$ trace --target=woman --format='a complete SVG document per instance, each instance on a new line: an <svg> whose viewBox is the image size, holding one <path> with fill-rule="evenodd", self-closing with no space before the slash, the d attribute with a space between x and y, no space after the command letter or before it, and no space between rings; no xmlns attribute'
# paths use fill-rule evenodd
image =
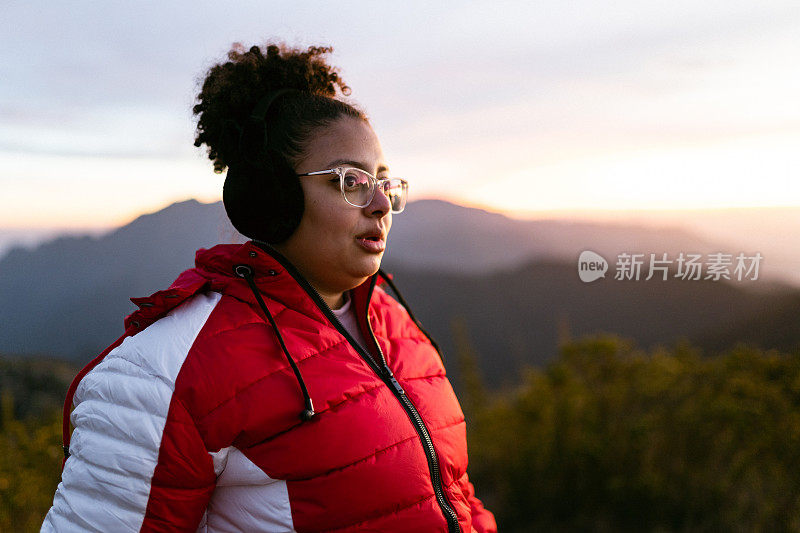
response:
<svg viewBox="0 0 800 533"><path fill-rule="evenodd" d="M126 334L78 375L67 397L74 396L71 443L66 425L64 472L42 530L137 531L496 531L493 517L476 498L468 478L464 419L434 346L412 315L379 287L393 284L379 269L394 214L403 211L408 185L391 177L376 135L362 112L335 97L349 90L323 58L330 49L312 47L305 51L270 45L265 50L233 48L228 61L210 69L199 96L196 146L206 145L217 172L228 169L223 194L225 208L234 226L253 241L198 251L196 268L184 272L170 288L134 301L141 308L126 319Z"/></svg>

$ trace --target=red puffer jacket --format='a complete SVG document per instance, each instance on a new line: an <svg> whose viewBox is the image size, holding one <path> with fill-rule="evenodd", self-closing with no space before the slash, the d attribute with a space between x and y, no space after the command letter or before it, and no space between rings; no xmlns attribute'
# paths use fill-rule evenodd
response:
<svg viewBox="0 0 800 533"><path fill-rule="evenodd" d="M464 418L435 348L402 306L377 286L377 274L352 291L352 303L370 353L358 346L311 286L273 249L251 242L244 245L221 245L197 253L197 268L184 272L169 289L133 301L141 308L126 319L126 334L76 377L71 422L75 426L54 504L43 523L42 531L420 531L496 532L495 520L476 497L468 477ZM314 416L301 417L313 400Z"/></svg>

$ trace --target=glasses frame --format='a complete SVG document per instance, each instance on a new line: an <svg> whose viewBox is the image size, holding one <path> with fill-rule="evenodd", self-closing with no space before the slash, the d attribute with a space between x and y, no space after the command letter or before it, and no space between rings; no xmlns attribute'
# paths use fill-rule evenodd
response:
<svg viewBox="0 0 800 533"><path fill-rule="evenodd" d="M375 193L379 187L383 188L385 184L394 181L399 181L405 192L407 202L408 183L405 179L399 178L377 178L365 170L355 167L340 167L306 173L298 174L298 177L307 176L336 174L339 178L340 190L343 198L349 205L359 208L363 208L369 205L374 198ZM353 170L367 175L370 181L372 188L372 192L368 201L363 205L357 205L347 199L344 188L344 181L345 173L349 170ZM390 209L393 214L398 214L403 212L405 208L405 201L403 207L398 210Z"/></svg>

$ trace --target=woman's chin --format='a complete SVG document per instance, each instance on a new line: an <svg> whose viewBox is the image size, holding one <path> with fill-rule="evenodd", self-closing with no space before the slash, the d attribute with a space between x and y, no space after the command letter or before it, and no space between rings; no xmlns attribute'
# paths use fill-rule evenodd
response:
<svg viewBox="0 0 800 533"><path fill-rule="evenodd" d="M374 275L379 269L381 265L382 254L364 258L363 258L356 263L352 265L350 272L355 278L364 279Z"/></svg>

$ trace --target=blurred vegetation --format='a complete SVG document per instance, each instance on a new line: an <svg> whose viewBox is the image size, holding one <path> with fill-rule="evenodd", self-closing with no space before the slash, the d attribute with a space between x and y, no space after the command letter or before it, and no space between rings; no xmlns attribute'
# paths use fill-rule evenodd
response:
<svg viewBox="0 0 800 533"><path fill-rule="evenodd" d="M529 369L518 389L511 392L490 395L482 388L472 353L460 349L459 355L464 372L464 409L469 423L470 475L487 507L495 512L501 531L800 531L800 356L740 347L715 357L704 357L686 344L645 354L615 336L601 336L564 344L558 358L542 369ZM460 346L468 346L464 329L455 324Z"/></svg>
<svg viewBox="0 0 800 533"><path fill-rule="evenodd" d="M62 457L61 438L61 407L69 382L77 370L62 361L39 358L31 359L12 359L0 358L0 532L16 532L39 531L44 516L52 503L54 493L60 478Z"/></svg>
<svg viewBox="0 0 800 533"><path fill-rule="evenodd" d="M800 353L789 354L739 347L714 357L705 357L687 344L645 352L616 337L603 336L565 342L559 356L545 367L529 369L514 390L496 392L484 389L478 361L462 322L454 327L461 377L462 403L469 422L470 474L480 496L497 517L501 531L800 531ZM0 412L0 531L37 531L52 499L61 472L60 405L75 369L59 361L0 359L2 408Z"/></svg>

